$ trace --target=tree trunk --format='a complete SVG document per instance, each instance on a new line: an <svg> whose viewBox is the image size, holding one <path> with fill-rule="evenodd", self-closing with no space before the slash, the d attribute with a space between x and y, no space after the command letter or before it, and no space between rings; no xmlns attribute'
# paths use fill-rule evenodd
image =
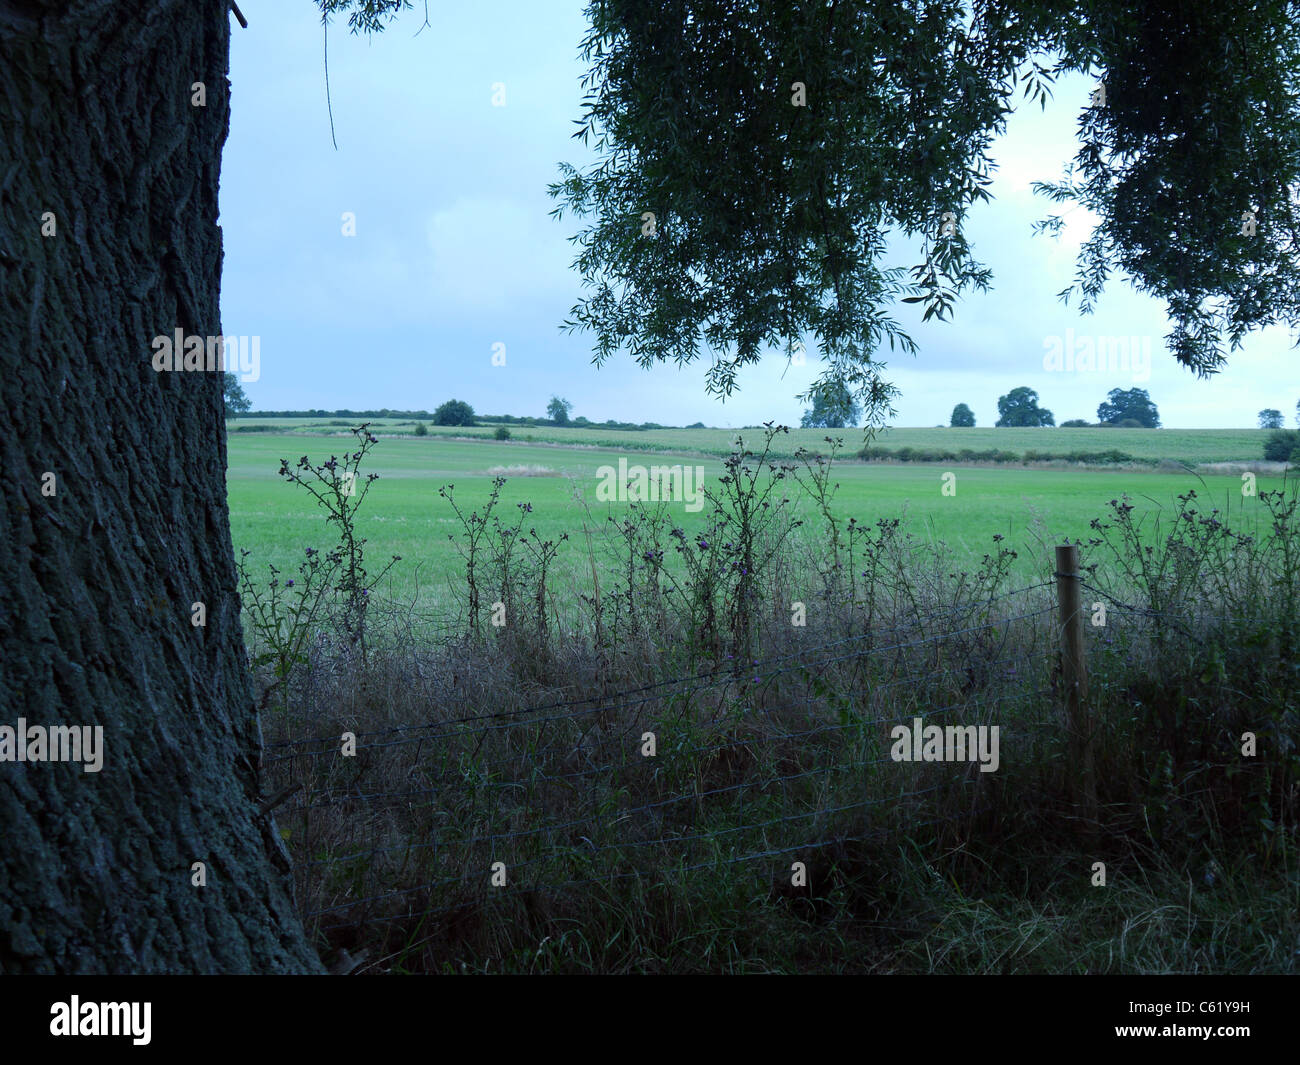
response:
<svg viewBox="0 0 1300 1065"><path fill-rule="evenodd" d="M0 0L0 514L0 726L102 725L104 761L99 773L69 761L0 761L0 972L112 973L322 971L293 908L287 861L270 818L258 815L260 735L241 632L225 490L226 457L221 372L156 372L153 337L220 335L221 232L217 224L220 158L228 127L228 0ZM191 104L195 81L206 86L206 107ZM192 603L206 606L206 626L192 625ZM206 864L207 886L192 884L195 862Z"/></svg>

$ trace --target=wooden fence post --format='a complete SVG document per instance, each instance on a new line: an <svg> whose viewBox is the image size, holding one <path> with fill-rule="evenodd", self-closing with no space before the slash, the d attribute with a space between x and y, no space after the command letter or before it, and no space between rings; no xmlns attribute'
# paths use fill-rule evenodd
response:
<svg viewBox="0 0 1300 1065"><path fill-rule="evenodd" d="M1078 549L1076 545L1058 545L1055 549L1056 573L1061 631L1061 668L1070 740L1071 779L1080 816L1088 823L1095 823L1097 813L1092 722L1087 700L1088 691L1081 595Z"/></svg>

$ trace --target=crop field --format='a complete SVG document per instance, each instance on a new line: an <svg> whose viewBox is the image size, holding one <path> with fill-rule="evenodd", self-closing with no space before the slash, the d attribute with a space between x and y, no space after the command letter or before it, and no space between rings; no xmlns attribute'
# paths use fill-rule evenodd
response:
<svg viewBox="0 0 1300 1065"><path fill-rule="evenodd" d="M891 428L874 435L870 446L894 449L905 447L922 448L1062 452L1116 449L1142 460L1192 463L1260 461L1268 431L1255 429L1165 429L1073 428L1063 429L978 427L965 429L943 428ZM678 451L725 456L738 432L749 442L761 438L761 426L744 429L703 428L653 429L639 430L510 425L511 438L517 442L635 450ZM340 418L272 418L248 417L227 423L232 440L265 432L301 435L346 434L352 423ZM862 429L847 428L842 430L794 429L782 436L777 455L788 456L799 448L824 448L826 436L843 438L845 453L856 453L867 441ZM425 422L429 436L491 440L497 424L489 422L469 428L443 427ZM376 431L410 436L417 423L404 417L367 419Z"/></svg>
<svg viewBox="0 0 1300 1065"><path fill-rule="evenodd" d="M861 431L834 432L847 443L835 467L835 511L869 526L882 519L901 518L916 541L937 546L958 566L975 566L999 536L1020 555L1015 566L1026 576L1040 576L1050 569L1050 545L1064 537L1087 540L1092 519L1106 516L1108 501L1128 494L1139 510L1171 512L1179 495L1193 489L1206 506L1217 506L1240 522L1263 514L1257 497L1243 497L1241 474L1196 472L1171 465L1257 459L1263 433L1247 430L985 430L899 429L884 435L882 446L1125 450L1167 460L1161 468L1022 467L1013 465L862 462L851 457L860 445ZM505 522L517 518L516 504L531 504L525 527L552 541L568 535L557 557L557 571L586 588L591 573L588 538L628 506L597 500L601 466L686 464L703 468L704 483L717 486L722 460L738 432L748 448L762 445L762 430L653 430L642 432L513 427L511 441L492 441L490 428L451 431L431 428L429 437L409 436L409 421L376 419L371 426L380 438L360 473L378 473L359 515L371 572L393 555L402 555L387 591L424 608L439 608L460 584L461 562L449 536L462 530L440 487L453 484L456 501L467 513L485 503L496 475L507 477L497 512ZM291 575L307 547L324 548L334 541L321 510L307 492L277 476L280 459L321 461L351 445L344 425L306 419L275 421L278 431L230 434L228 483L235 552L247 548L252 572L265 574L269 562ZM826 430L794 430L777 438L774 452L782 457L823 442ZM690 533L704 527L708 508L692 512L681 501L665 504L674 522ZM791 479L787 489L801 518L816 520L811 502ZM1259 475L1257 491L1283 486L1282 476Z"/></svg>

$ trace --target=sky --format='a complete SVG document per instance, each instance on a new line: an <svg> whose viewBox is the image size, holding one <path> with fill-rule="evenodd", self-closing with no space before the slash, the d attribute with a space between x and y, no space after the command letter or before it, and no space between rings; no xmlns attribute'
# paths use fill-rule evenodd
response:
<svg viewBox="0 0 1300 1065"><path fill-rule="evenodd" d="M220 208L225 253L221 305L225 335L259 337L258 377L243 384L254 409L428 409L457 397L481 413L543 416L555 393L588 419L739 427L773 420L796 426L805 406L795 399L818 374L814 351L804 367L790 366L779 351L742 374L740 391L723 401L705 392L708 355L682 370L670 363L647 372L626 355L594 367L592 335L560 330L584 290L573 266L576 220L553 220L548 189L562 161L581 166L594 158L572 135L581 114L584 4L575 0L506 0L469 4L429 0L427 27L422 0L378 36L351 36L342 22L324 29L312 0L239 0L250 28L231 20L231 127L223 157ZM1163 305L1114 277L1090 316L1056 298L1075 278L1077 252L1092 227L1090 212L1074 207L1059 239L1031 233L1031 224L1055 208L1031 190L1031 181L1059 179L1076 150L1077 119L1095 83L1077 74L1060 80L1046 109L1022 101L995 147L994 203L976 206L962 225L976 256L994 271L992 291L965 295L948 322L923 323L915 305L898 305L893 314L919 345L917 355L883 352L887 377L901 389L894 426L946 425L956 403L968 403L981 426L994 424L1000 394L1028 385L1057 419L1091 419L1111 388L1146 388L1169 428L1255 427L1261 408L1278 408L1293 425L1300 393L1300 364L1285 326L1252 333L1219 374L1202 380L1178 365L1164 347L1170 327ZM1044 365L1057 346L1078 352L1092 341L1100 368ZM902 246L897 263L914 261Z"/></svg>

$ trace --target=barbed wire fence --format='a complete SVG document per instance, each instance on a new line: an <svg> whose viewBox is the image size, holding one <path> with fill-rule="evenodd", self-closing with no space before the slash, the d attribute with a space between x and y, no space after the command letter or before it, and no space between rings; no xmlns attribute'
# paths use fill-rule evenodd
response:
<svg viewBox="0 0 1300 1065"><path fill-rule="evenodd" d="M897 831L941 830L973 814L982 778L973 726L999 726L1003 749L1062 739L1061 718L1051 710L1059 626L1050 623L1057 606L1051 579L907 618L904 623L797 648L791 652L604 694L480 714L442 716L432 707L428 720L380 729L293 737L266 744L262 763L279 830L293 861L298 906L308 927L331 941L360 943L392 926L407 946L437 934L438 922L493 906L533 906L542 894L561 901L579 890L604 890L631 879L654 885L765 862L754 883L791 884L793 862L813 863L824 876L826 854ZM972 745L961 764L899 758L895 729L955 724ZM956 787L963 802L935 802Z"/></svg>
<svg viewBox="0 0 1300 1065"><path fill-rule="evenodd" d="M1207 604L1173 612L1132 605L1101 587L1079 565L1077 547L1059 547L1051 579L907 617L899 623L614 691L479 713L447 713L433 706L425 719L386 727L294 735L264 745L262 767L281 836L292 859L298 908L310 930L330 943L376 950L373 967L442 936L454 922L482 920L490 909L503 918L528 920L543 904L581 906L581 893L612 892L634 880L634 892L739 874L748 891L790 898L797 862L813 880L831 877L851 845L921 840L923 832L955 842L981 813L987 751L975 749L979 726L998 727L1007 758L1062 766L1079 825L1097 824L1091 749L1097 726L1090 716L1083 632L1103 625L1104 638L1142 639L1189 624L1267 625L1275 619L1213 613ZM965 758L911 759L901 738L935 724L970 738Z"/></svg>
<svg viewBox="0 0 1300 1065"><path fill-rule="evenodd" d="M1059 750L1082 823L1096 814L1082 633L1090 613L1105 603L1107 632L1149 633L1151 626L1210 620L1249 624L1270 619L1154 611L1122 601L1086 577L1069 547L1060 549L1052 579L905 618L901 623L608 693L459 716L432 709L423 721L286 738L265 745L262 766L275 799L277 824L293 860L298 906L309 928L329 941L411 950L441 934L442 923L480 915L489 907L526 917L544 895L558 905L582 892L682 883L699 873L717 878L743 867L751 890L789 888L795 861L822 879L852 844L960 830L981 812L981 754L972 745L958 761L900 758L894 730L952 725L976 743L969 726L998 726L1006 756L1025 760L1035 744Z"/></svg>

